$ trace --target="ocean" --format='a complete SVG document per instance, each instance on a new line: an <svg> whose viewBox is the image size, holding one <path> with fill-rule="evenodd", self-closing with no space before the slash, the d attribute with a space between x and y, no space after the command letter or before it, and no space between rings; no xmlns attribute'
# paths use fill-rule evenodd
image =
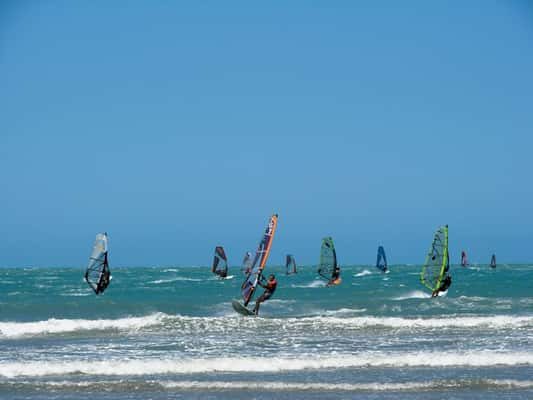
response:
<svg viewBox="0 0 533 400"><path fill-rule="evenodd" d="M432 299L419 282L420 265L391 265L389 273L383 274L372 266L342 266L342 284L327 289L313 266L301 266L298 274L286 276L282 267L267 267L266 273L276 272L279 287L272 299L262 305L260 317L243 317L232 311L231 300L239 297L243 276L238 267L230 268L230 279L220 280L212 275L209 267L185 266L115 268L111 264L112 282L103 295L96 296L83 280L84 268L0 268L0 399L322 399L533 399L533 267L528 265L500 266L493 271L485 265L468 267L452 266L453 284L446 295Z"/></svg>

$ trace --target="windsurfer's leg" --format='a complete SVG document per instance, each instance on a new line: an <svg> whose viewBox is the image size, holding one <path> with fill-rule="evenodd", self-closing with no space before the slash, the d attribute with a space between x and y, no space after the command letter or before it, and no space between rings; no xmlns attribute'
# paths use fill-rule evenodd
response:
<svg viewBox="0 0 533 400"><path fill-rule="evenodd" d="M253 310L253 312L257 315L259 310L260 304L265 300L265 296L263 293L256 301L255 306Z"/></svg>

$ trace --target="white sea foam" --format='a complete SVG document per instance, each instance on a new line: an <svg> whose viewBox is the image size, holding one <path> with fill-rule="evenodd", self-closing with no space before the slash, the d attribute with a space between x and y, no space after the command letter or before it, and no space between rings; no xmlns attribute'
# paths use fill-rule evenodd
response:
<svg viewBox="0 0 533 400"><path fill-rule="evenodd" d="M398 301L410 299L421 299L430 298L431 294L419 290L415 290L404 295L396 297L392 299Z"/></svg>
<svg viewBox="0 0 533 400"><path fill-rule="evenodd" d="M324 287L326 283L322 280L316 280L306 284L302 284L298 285L292 284L291 287L294 288L313 288Z"/></svg>
<svg viewBox="0 0 533 400"><path fill-rule="evenodd" d="M307 391L322 392L333 391L337 392L348 391L369 391L373 392L390 391L407 391L436 390L473 387L478 388L483 387L497 389L524 389L533 388L533 381L529 380L495 379L475 379L471 380L463 379L455 380L444 380L404 382L381 382L347 383L297 382L269 381L256 382L252 381L229 381L151 380L145 380L141 383L152 387L159 386L168 390L203 390L212 391L235 390L254 390L275 392L282 391ZM110 388L116 388L122 386L138 385L138 381L122 380L72 381L68 380L58 381L27 381L17 380L12 383L17 386L22 385L55 388L97 388L101 387ZM11 383L6 381L4 385Z"/></svg>
<svg viewBox="0 0 533 400"><path fill-rule="evenodd" d="M75 291L65 292L60 294L61 296L72 297L84 297L92 295L93 292L89 290L89 288L86 289L88 290L82 291Z"/></svg>
<svg viewBox="0 0 533 400"><path fill-rule="evenodd" d="M167 315L160 312L142 317L135 317L116 319L103 319L95 320L73 319L50 319L42 321L32 322L0 322L0 337L16 338L17 337L64 333L80 331L99 330L137 330L146 327L160 324Z"/></svg>
<svg viewBox="0 0 533 400"><path fill-rule="evenodd" d="M335 315L333 316L340 315L349 315L355 313L362 313L367 311L368 310L364 308L362 309L342 308L341 309L335 310L328 310L323 313L326 315Z"/></svg>
<svg viewBox="0 0 533 400"><path fill-rule="evenodd" d="M477 367L533 365L533 353L519 352L510 352L478 351L457 353L427 352L392 353L362 353L343 356L325 357L314 355L298 358L263 358L251 357L247 358L231 357L224 358L168 359L130 359L124 360L90 361L85 360L8 362L0 363L0 376L8 378L46 376L58 376L74 374L106 376L134 376L168 374L192 374L226 372L272 372L329 369L333 368L388 367L396 368L401 367Z"/></svg>
<svg viewBox="0 0 533 400"><path fill-rule="evenodd" d="M533 326L533 316L516 316L494 315L492 316L455 316L439 318L412 318L363 316L359 317L344 318L336 317L306 317L299 319L292 319L294 324L311 322L316 323L319 318L325 325L332 326L347 326L361 328L379 326L394 328L404 328L408 329L427 328L494 328L498 329L505 328L513 328Z"/></svg>
<svg viewBox="0 0 533 400"><path fill-rule="evenodd" d="M412 318L361 316L353 316L354 313L364 313L366 309L342 308L337 310L323 311L318 311L316 315L296 318L271 318L261 319L261 323L274 326L288 324L296 330L341 328L346 329L361 329L378 327L410 330L417 329L510 329L528 327L533 327L533 316L509 316L503 315L481 316L453 316L437 318ZM203 317L194 317L156 313L145 316L114 319L99 319L95 320L77 319L51 319L33 322L0 322L0 338L16 338L26 336L34 336L56 334L61 334L80 331L103 330L135 331L147 327L159 327L163 329L167 326L178 324L192 332L208 329L233 329L239 316L229 312L221 316ZM295 300L281 299L273 299L271 304L293 304Z"/></svg>
<svg viewBox="0 0 533 400"><path fill-rule="evenodd" d="M364 270L354 275L355 277L359 277L369 275L373 274L372 273L370 270L366 269L364 269Z"/></svg>
<svg viewBox="0 0 533 400"><path fill-rule="evenodd" d="M444 389L461 388L472 386L479 387L479 385L483 385L495 388L533 388L533 381L505 380L477 380L473 381L457 380L450 380L448 381L410 382L394 383L396 382L380 382L358 383L353 384L345 383L272 382L254 382L246 381L242 382L230 381L169 381L155 382L168 389L197 390L247 390L270 391L373 391L412 391L436 389L440 390Z"/></svg>
<svg viewBox="0 0 533 400"><path fill-rule="evenodd" d="M200 282L204 280L200 279L192 278L182 277L174 277L176 278L162 279L161 279L153 281L147 282L153 284L170 283L178 281L187 281Z"/></svg>

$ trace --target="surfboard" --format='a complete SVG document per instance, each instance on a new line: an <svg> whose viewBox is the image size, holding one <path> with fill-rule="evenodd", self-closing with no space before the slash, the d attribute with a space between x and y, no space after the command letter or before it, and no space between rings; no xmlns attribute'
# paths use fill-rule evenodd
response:
<svg viewBox="0 0 533 400"><path fill-rule="evenodd" d="M238 300L232 300L232 306L235 311L242 315L247 316L255 316L255 314L246 307L241 304Z"/></svg>

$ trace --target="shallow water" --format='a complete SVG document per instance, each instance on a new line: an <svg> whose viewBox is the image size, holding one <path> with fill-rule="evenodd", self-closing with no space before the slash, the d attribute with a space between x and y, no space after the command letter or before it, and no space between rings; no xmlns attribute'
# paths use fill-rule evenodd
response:
<svg viewBox="0 0 533 400"><path fill-rule="evenodd" d="M303 267L297 275L285 276L280 267L269 267L268 272L277 272L278 289L273 298L262 306L260 318L241 317L231 309L231 299L238 298L242 275L237 267L229 271L235 278L221 281L212 276L207 267L112 268L113 280L104 295L95 296L83 280L83 268L38 268L0 269L0 398L68 399L92 396L107 399L221 398L234 399L310 399L366 398L385 399L438 399L445 397L464 399L533 398L533 301L532 288L533 268L527 265L507 266L492 270L484 266L470 268L452 267L453 283L446 296L433 299L419 282L419 267L398 265L386 275L369 266L343 267L341 285L327 289L316 275L314 267Z"/></svg>

